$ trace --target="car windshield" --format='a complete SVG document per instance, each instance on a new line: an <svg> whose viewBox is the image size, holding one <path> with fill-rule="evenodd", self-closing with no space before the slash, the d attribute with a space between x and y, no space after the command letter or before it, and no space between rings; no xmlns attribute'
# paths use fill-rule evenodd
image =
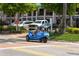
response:
<svg viewBox="0 0 79 59"><path fill-rule="evenodd" d="M41 21L35 21L35 23L41 23Z"/></svg>
<svg viewBox="0 0 79 59"><path fill-rule="evenodd" d="M25 24L29 24L33 22L20 22L20 24L24 24L23 23Z"/></svg>
<svg viewBox="0 0 79 59"><path fill-rule="evenodd" d="M33 22L31 22L25 22L25 24L29 24Z"/></svg>

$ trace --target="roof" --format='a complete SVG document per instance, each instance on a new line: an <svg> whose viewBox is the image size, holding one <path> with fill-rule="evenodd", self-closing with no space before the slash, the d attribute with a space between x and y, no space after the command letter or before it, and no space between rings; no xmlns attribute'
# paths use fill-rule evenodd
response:
<svg viewBox="0 0 79 59"><path fill-rule="evenodd" d="M35 20L38 21L47 21L45 20Z"/></svg>

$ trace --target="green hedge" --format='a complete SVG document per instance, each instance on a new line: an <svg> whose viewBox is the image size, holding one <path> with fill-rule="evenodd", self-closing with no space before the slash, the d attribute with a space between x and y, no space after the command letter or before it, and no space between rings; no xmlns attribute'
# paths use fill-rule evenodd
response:
<svg viewBox="0 0 79 59"><path fill-rule="evenodd" d="M0 31L2 31L3 27L4 26L0 26Z"/></svg>
<svg viewBox="0 0 79 59"><path fill-rule="evenodd" d="M0 32L3 31L9 31L14 33L18 33L16 32L21 33L26 32L26 29L23 27L19 27L20 31L16 31L16 26L0 26Z"/></svg>
<svg viewBox="0 0 79 59"><path fill-rule="evenodd" d="M79 34L79 28L73 28L69 27L71 28L66 28L66 31L70 33L77 34Z"/></svg>
<svg viewBox="0 0 79 59"><path fill-rule="evenodd" d="M12 32L16 32L16 27L14 26L8 26L8 31Z"/></svg>

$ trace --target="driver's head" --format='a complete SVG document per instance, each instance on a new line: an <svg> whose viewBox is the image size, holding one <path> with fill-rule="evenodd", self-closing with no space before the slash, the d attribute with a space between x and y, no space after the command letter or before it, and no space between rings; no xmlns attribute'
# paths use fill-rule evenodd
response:
<svg viewBox="0 0 79 59"><path fill-rule="evenodd" d="M42 27L38 27L39 30L42 30Z"/></svg>

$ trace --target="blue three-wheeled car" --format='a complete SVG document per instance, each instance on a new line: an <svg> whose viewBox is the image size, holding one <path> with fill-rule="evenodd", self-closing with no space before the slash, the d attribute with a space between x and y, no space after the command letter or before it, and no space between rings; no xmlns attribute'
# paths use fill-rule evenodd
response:
<svg viewBox="0 0 79 59"><path fill-rule="evenodd" d="M26 40L29 41L37 41L45 43L47 43L48 37L49 37L49 33L47 31L37 28L39 29L31 30L30 30L26 36Z"/></svg>

